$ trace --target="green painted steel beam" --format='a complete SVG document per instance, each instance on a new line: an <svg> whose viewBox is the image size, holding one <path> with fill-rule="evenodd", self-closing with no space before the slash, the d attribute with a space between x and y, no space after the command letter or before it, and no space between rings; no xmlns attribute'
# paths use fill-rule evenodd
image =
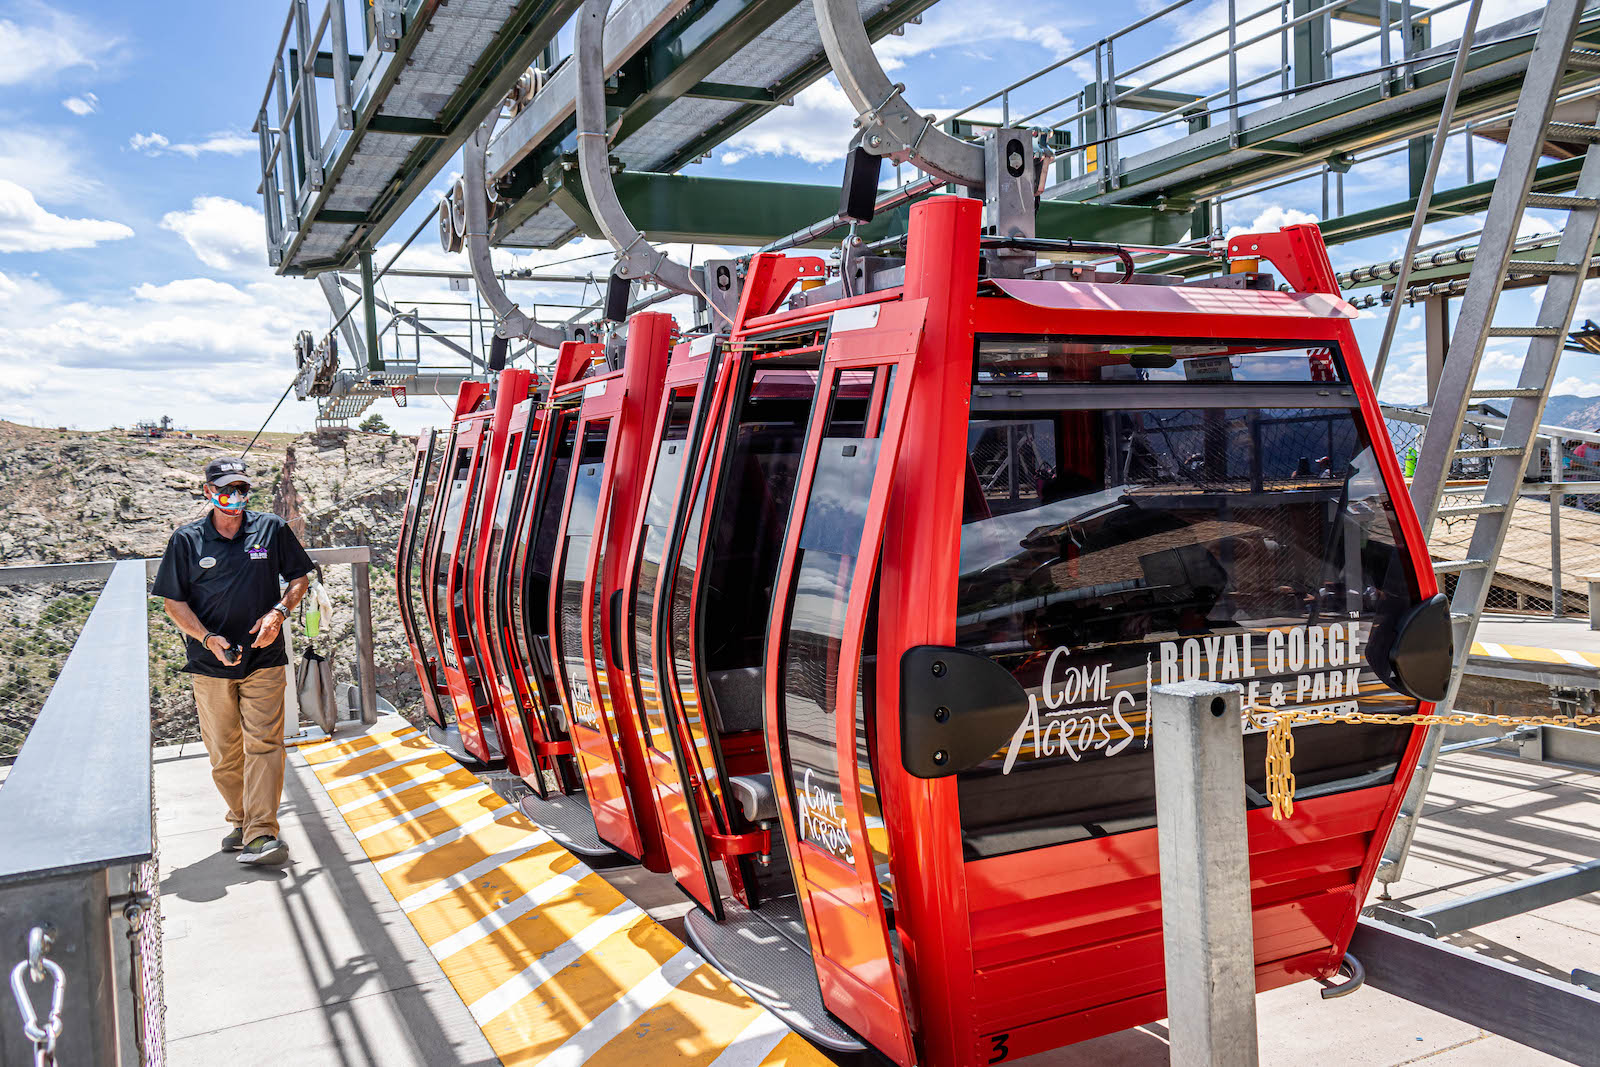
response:
<svg viewBox="0 0 1600 1067"><path fill-rule="evenodd" d="M367 126L367 132L419 137L426 139L443 139L449 136L450 131L434 120L423 118L380 114L372 117Z"/></svg>
<svg viewBox="0 0 1600 1067"><path fill-rule="evenodd" d="M837 212L841 195L837 186L623 171L615 177L618 196L631 221L654 241L699 242L739 246L759 246ZM1181 238L1192 224L1189 213L1138 207L1046 202L1040 205L1037 227L1040 237L1164 245ZM602 236L592 218L576 171L562 171L551 197L588 237ZM909 205L882 214L856 232L868 241L906 232ZM812 243L812 247L829 247L849 228L845 225Z"/></svg>
<svg viewBox="0 0 1600 1067"><path fill-rule="evenodd" d="M681 98L717 99L744 105L700 132L659 165L660 172L675 172L692 163L750 123L772 111L773 103L786 101L830 70L824 54L765 88L717 84L706 79L794 5L791 0L702 0L692 4L620 69L616 91L608 94L608 104L620 109L613 124L612 146L620 145L673 102ZM554 199L554 185L545 178L576 151L573 119L568 118L538 146L530 150L508 174L504 194L509 205L493 222L490 239L497 243ZM865 21L869 37L877 40L933 5L934 0L896 0ZM561 236L554 244L564 243L577 229ZM841 152L849 132L840 130Z"/></svg>
<svg viewBox="0 0 1600 1067"><path fill-rule="evenodd" d="M768 88L707 81L701 81L682 94L687 98L769 106L777 106L778 100Z"/></svg>

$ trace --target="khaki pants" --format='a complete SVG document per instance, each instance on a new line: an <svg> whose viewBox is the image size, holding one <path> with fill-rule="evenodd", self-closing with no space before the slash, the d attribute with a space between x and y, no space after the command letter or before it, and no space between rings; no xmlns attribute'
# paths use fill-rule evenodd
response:
<svg viewBox="0 0 1600 1067"><path fill-rule="evenodd" d="M277 814L282 792L285 765L284 714L286 667L262 668L239 680L192 675L202 738L210 758L214 782L228 806L227 820L242 829L245 844L262 835L278 836Z"/></svg>

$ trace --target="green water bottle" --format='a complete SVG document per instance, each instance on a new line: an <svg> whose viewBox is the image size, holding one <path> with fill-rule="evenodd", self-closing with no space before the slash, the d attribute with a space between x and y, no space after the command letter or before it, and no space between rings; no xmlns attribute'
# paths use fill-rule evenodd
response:
<svg viewBox="0 0 1600 1067"><path fill-rule="evenodd" d="M1414 478L1419 455L1416 447L1411 447L1406 451L1404 462L1404 474L1407 479Z"/></svg>

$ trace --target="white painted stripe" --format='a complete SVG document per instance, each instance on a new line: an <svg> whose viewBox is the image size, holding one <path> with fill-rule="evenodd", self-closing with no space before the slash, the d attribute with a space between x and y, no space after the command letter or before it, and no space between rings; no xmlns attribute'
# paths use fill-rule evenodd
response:
<svg viewBox="0 0 1600 1067"><path fill-rule="evenodd" d="M424 774L396 785L382 789L337 807L337 811L342 815L371 805L383 799L400 794L411 789L443 778L456 769L455 765L427 770Z"/></svg>
<svg viewBox="0 0 1600 1067"><path fill-rule="evenodd" d="M329 790L355 783L392 769L437 755L444 754L442 750L432 749L426 751L416 752L358 773L329 779L323 781L324 787Z"/></svg>
<svg viewBox="0 0 1600 1067"><path fill-rule="evenodd" d="M475 923L428 946L435 957L441 961L497 930L501 929L570 888L593 871L581 863L568 870L553 874L519 898L500 907Z"/></svg>
<svg viewBox="0 0 1600 1067"><path fill-rule="evenodd" d="M334 738L300 746L298 750L305 755L312 755L332 750L359 742L373 742L358 749L352 750L352 754L372 748L388 740L404 740L418 735L416 730L408 728L391 733L377 733L351 738Z"/></svg>
<svg viewBox="0 0 1600 1067"><path fill-rule="evenodd" d="M551 840L547 834L536 830L509 848L483 858L461 871L397 900L402 910L409 913L427 905L466 885L510 861Z"/></svg>
<svg viewBox="0 0 1600 1067"><path fill-rule="evenodd" d="M516 810L513 805L503 805L498 808L445 831L431 839L419 843L375 862L375 868L381 875L439 848L468 836Z"/></svg>
<svg viewBox="0 0 1600 1067"><path fill-rule="evenodd" d="M770 1012L765 1010L731 1042L709 1067L757 1067L775 1048L781 1040L791 1032L790 1028Z"/></svg>
<svg viewBox="0 0 1600 1067"><path fill-rule="evenodd" d="M1498 658L1516 658L1509 653L1506 648L1497 643L1487 642L1480 642L1485 650L1485 655Z"/></svg>
<svg viewBox="0 0 1600 1067"><path fill-rule="evenodd" d="M1580 653L1571 650L1559 649L1552 649L1553 652L1562 657L1564 661L1570 664L1578 665L1592 668L1593 664Z"/></svg>
<svg viewBox="0 0 1600 1067"><path fill-rule="evenodd" d="M690 974L706 962L696 953L686 947L655 971L645 977L540 1062L551 1067L580 1067L609 1042L623 1033Z"/></svg>
<svg viewBox="0 0 1600 1067"><path fill-rule="evenodd" d="M357 840L364 840L407 823L423 815L485 792L490 791L490 786L480 784L457 792L417 808L397 814L391 818L364 828L354 834Z"/></svg>
<svg viewBox="0 0 1600 1067"><path fill-rule="evenodd" d="M480 1025L509 1009L529 993L590 951L612 934L627 927L643 914L633 902L625 901L616 909L591 923L571 939L532 963L523 971L469 1005L469 1010Z"/></svg>

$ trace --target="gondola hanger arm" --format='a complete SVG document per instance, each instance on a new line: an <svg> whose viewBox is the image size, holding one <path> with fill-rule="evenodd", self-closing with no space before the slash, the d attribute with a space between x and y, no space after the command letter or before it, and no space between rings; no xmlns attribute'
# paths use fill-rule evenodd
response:
<svg viewBox="0 0 1600 1067"><path fill-rule="evenodd" d="M505 291L493 268L489 243L486 177L487 171L486 150L499 116L500 106L494 106L488 116L463 147L463 196L466 221L465 243L471 272L478 290L493 312L495 320L495 337L498 343L514 338L525 338L545 347L556 348L571 338L568 331L540 324L524 313Z"/></svg>
<svg viewBox="0 0 1600 1067"><path fill-rule="evenodd" d="M704 295L693 277L691 269L671 259L665 252L654 247L629 219L615 190L610 167L604 84L604 27L611 0L586 0L578 15L574 46L578 77L576 112L579 170L590 210L605 236L617 251L615 275L632 280L652 280L676 293Z"/></svg>
<svg viewBox="0 0 1600 1067"><path fill-rule="evenodd" d="M873 155L886 156L898 163L909 162L933 177L974 189L983 189L985 182L985 152L983 146L958 139L939 127L932 116L918 114L903 97L904 85L891 82L875 55L856 0L812 0L821 39L833 71L858 114L859 133L855 143Z"/></svg>

